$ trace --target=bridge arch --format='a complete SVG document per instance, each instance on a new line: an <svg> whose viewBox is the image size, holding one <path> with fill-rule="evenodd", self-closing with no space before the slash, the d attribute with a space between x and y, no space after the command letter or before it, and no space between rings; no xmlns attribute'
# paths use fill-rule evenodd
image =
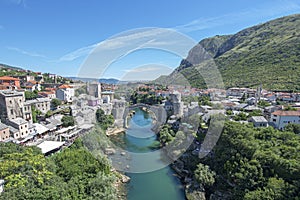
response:
<svg viewBox="0 0 300 200"><path fill-rule="evenodd" d="M151 105L142 103L138 103L138 104L131 105L125 108L123 115L124 122L123 123L124 128L128 128L128 124L127 124L130 111L135 109L138 108L145 108L150 112L152 113L155 121L153 122L155 122L152 129L154 130L154 131L158 129L158 127L162 125L166 122L167 118L166 112L163 106L159 105Z"/></svg>

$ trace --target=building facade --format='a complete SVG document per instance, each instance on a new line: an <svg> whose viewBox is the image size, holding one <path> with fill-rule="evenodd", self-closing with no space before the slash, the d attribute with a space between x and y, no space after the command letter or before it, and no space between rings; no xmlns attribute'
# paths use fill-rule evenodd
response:
<svg viewBox="0 0 300 200"><path fill-rule="evenodd" d="M29 126L28 121L24 120L26 119L20 118L15 118L17 119L8 120L7 123L8 124L14 128L18 130L19 134L15 134L14 137L16 139L22 138L26 137L29 133L29 129L28 128Z"/></svg>
<svg viewBox="0 0 300 200"><path fill-rule="evenodd" d="M19 118L17 117L24 118L25 118L23 110L25 99L24 92L20 92L13 90L4 90L0 91L0 108L1 118L4 119L10 119L8 120Z"/></svg>
<svg viewBox="0 0 300 200"><path fill-rule="evenodd" d="M8 139L9 139L10 135L9 127L6 125L2 123L0 123L0 142L4 141Z"/></svg>
<svg viewBox="0 0 300 200"><path fill-rule="evenodd" d="M299 124L300 124L300 111L291 111L280 110L273 112L271 115L270 122L274 124L276 128L280 129L281 130L287 125L290 123Z"/></svg>
<svg viewBox="0 0 300 200"><path fill-rule="evenodd" d="M56 98L60 99L60 100L70 103L73 101L73 98L75 95L74 87L73 89L71 86L65 84L60 86L59 86L57 90L56 91Z"/></svg>

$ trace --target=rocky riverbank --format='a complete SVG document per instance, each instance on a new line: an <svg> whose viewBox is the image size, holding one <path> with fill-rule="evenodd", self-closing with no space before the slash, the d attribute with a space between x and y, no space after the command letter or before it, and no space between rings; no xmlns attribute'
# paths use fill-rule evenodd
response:
<svg viewBox="0 0 300 200"><path fill-rule="evenodd" d="M112 127L114 128L108 128L106 131L106 135L109 136L114 135L125 132L127 130L124 128Z"/></svg>

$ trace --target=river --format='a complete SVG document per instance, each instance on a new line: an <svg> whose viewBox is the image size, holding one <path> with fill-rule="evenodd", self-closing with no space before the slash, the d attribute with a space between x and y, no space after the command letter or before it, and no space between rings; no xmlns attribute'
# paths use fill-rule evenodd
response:
<svg viewBox="0 0 300 200"><path fill-rule="evenodd" d="M183 187L180 181L174 174L175 172L168 166L161 169L153 171L141 173L126 173L131 179L128 185L128 189L127 194L128 200L186 200ZM125 134L121 134L117 136L116 140L122 143L124 149L131 152L138 153L145 153L155 151L149 147L156 140L156 134L151 130L152 120L151 116L146 112L140 109L136 109L135 114L129 121L129 127ZM158 157L154 163L143 163L143 164L156 166L158 162L162 162L158 153ZM134 163L136 165L142 163Z"/></svg>

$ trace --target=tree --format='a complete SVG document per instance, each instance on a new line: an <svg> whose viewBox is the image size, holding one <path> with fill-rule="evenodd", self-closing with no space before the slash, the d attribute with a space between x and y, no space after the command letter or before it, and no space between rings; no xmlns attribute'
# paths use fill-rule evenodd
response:
<svg viewBox="0 0 300 200"><path fill-rule="evenodd" d="M172 136L169 132L168 128L164 128L160 130L159 135L159 141L164 144L168 142L172 141L173 137Z"/></svg>
<svg viewBox="0 0 300 200"><path fill-rule="evenodd" d="M28 100L34 99L38 97L38 91L36 90L32 92L30 91L25 91L25 99Z"/></svg>
<svg viewBox="0 0 300 200"><path fill-rule="evenodd" d="M32 115L32 119L33 123L37 123L38 122L37 117L41 115L41 111L36 109L36 108L33 104L31 107Z"/></svg>
<svg viewBox="0 0 300 200"><path fill-rule="evenodd" d="M61 100L55 98L51 100L51 106L56 109L58 106L62 104Z"/></svg>
<svg viewBox="0 0 300 200"><path fill-rule="evenodd" d="M285 125L285 131L295 132L294 133L296 134L300 134L300 124L289 123L286 127Z"/></svg>
<svg viewBox="0 0 300 200"><path fill-rule="evenodd" d="M105 113L102 109L98 109L96 112L96 118L101 127L105 130L114 123L114 117L111 115L105 115Z"/></svg>
<svg viewBox="0 0 300 200"><path fill-rule="evenodd" d="M205 165L201 163L199 163L194 173L196 179L198 183L203 185L204 188L207 188L213 185L215 181L215 179L216 173L214 171L210 170L209 166Z"/></svg>
<svg viewBox="0 0 300 200"><path fill-rule="evenodd" d="M62 125L63 127L74 126L75 125L75 121L73 116L69 116L65 115L66 116L63 116L61 120L63 124Z"/></svg>
<svg viewBox="0 0 300 200"><path fill-rule="evenodd" d="M0 155L1 159L0 170L0 179L5 179L4 191L0 196L0 200L32 200L37 199L41 200L58 199L93 199L114 200L118 199L115 184L117 180L116 172L111 172L111 167L110 163L106 157L100 153L95 155L93 154L83 146L82 140L76 140L75 145L65 149L61 152L48 157L45 157L37 147L26 147L10 143L0 143Z"/></svg>

